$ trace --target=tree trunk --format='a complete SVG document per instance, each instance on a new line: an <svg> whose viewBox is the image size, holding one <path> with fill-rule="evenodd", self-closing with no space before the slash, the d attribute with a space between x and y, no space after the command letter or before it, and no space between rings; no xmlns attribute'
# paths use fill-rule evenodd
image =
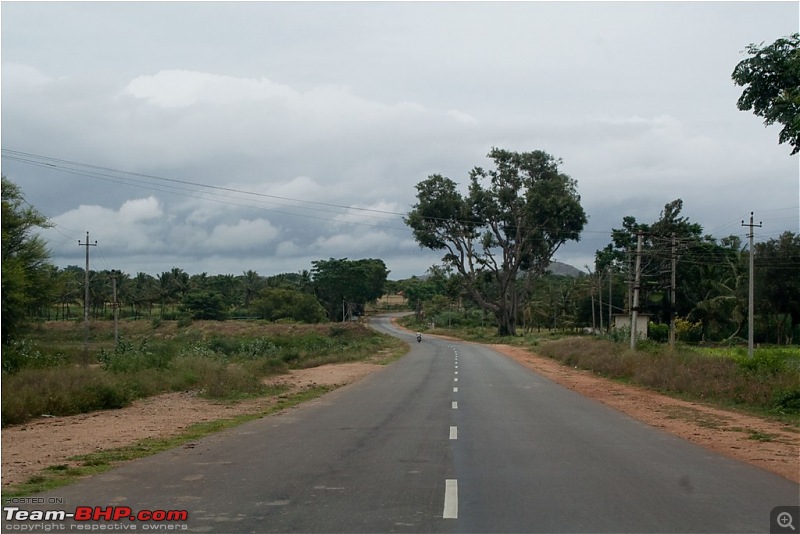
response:
<svg viewBox="0 0 800 534"><path fill-rule="evenodd" d="M500 309L498 309L495 315L498 325L497 336L501 337L510 336L516 336L516 323L514 313L512 307L508 305L501 305Z"/></svg>

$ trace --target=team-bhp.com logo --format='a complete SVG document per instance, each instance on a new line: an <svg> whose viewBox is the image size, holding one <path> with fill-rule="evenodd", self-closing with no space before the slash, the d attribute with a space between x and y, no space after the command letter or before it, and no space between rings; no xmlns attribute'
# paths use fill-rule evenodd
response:
<svg viewBox="0 0 800 534"><path fill-rule="evenodd" d="M188 510L142 510L135 512L129 507L119 506L100 507L80 506L76 507L74 512L68 512L64 510L26 510L13 506L4 506L3 511L4 521L29 522L27 521L56 522L71 520L78 523L70 524L70 529L83 530L94 530L91 524L101 522L149 522L156 523L156 525L141 524L142 529L152 529L159 530L163 529L163 525L172 524L171 530L178 528L187 528ZM135 525L129 526L135 529Z"/></svg>

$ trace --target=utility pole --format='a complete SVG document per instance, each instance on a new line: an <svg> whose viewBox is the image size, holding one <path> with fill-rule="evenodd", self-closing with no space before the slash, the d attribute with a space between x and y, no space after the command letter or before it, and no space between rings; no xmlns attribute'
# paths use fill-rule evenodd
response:
<svg viewBox="0 0 800 534"><path fill-rule="evenodd" d="M608 266L609 283L608 302L608 330L610 333L612 326L612 302L613 298L612 293L612 275L613 273L611 265Z"/></svg>
<svg viewBox="0 0 800 534"><path fill-rule="evenodd" d="M603 319L602 300L602 280L601 271L596 271L597 277L598 300L599 322L600 322L599 326L600 332L604 331ZM594 313L594 305L593 307L593 315Z"/></svg>
<svg viewBox="0 0 800 534"><path fill-rule="evenodd" d="M633 293L633 301L631 309L631 329L630 350L636 350L637 332L637 328L639 301L639 297L641 277L641 257L643 241L643 234L641 230L637 232L637 248L635 266L635 275Z"/></svg>
<svg viewBox="0 0 800 534"><path fill-rule="evenodd" d="M674 351L676 339L676 327L675 323L676 305L676 268L677 264L676 249L676 236L674 231L671 236L672 237L671 250L671 287L670 312L669 348Z"/></svg>
<svg viewBox="0 0 800 534"><path fill-rule="evenodd" d="M749 239L749 286L748 295L749 299L748 306L748 356L752 359L754 355L753 339L754 321L754 259L753 238L754 236L753 227L762 227L762 223L754 224L753 212L751 212L749 224L742 221L741 225L745 227L749 227L750 231L747 235Z"/></svg>
<svg viewBox="0 0 800 534"><path fill-rule="evenodd" d="M86 242L84 243L78 242L79 246L85 246L85 275L84 280L85 284L84 299L84 364L88 364L89 323L89 246L97 246L97 240L93 243L89 243L89 233L87 230L86 235Z"/></svg>
<svg viewBox="0 0 800 534"><path fill-rule="evenodd" d="M114 270L111 271L112 287L113 301L112 305L114 317L114 334L115 346L118 345L119 334L118 327L118 311L119 305L117 301L117 278L120 271Z"/></svg>

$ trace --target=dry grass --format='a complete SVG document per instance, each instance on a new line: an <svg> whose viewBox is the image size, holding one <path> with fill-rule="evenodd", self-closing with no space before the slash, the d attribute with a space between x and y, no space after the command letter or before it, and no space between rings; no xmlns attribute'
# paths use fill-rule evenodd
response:
<svg viewBox="0 0 800 534"><path fill-rule="evenodd" d="M687 348L680 348L673 352L662 346L649 346L644 350L634 352L619 344L604 340L575 337L543 343L536 349L539 353L569 365L589 370L601 375L658 390L691 398L777 411L784 413L794 411L794 398L800 394L800 377L792 362L782 365L780 361L767 359L768 364L761 366L731 358L704 355Z"/></svg>
<svg viewBox="0 0 800 534"><path fill-rule="evenodd" d="M197 321L181 328L176 321L152 323L143 320L120 323L121 342L115 348L113 338L113 322L100 322L92 325L92 350L88 366L83 357L74 355L75 345L82 345L82 324L74 322L47 323L38 328L32 343L15 352L4 350L4 367L2 397L2 425L20 423L42 414L69 415L95 410L123 407L136 399L170 391L194 390L212 398L233 400L265 394L261 378L286 372L290 369L375 358L386 359L387 352L398 355L399 340L380 334L363 324L272 324L259 321ZM47 357L67 351L72 357Z"/></svg>

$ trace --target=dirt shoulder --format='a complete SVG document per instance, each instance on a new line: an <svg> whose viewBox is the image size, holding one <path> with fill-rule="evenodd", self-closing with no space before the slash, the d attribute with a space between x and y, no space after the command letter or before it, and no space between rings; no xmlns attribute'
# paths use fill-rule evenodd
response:
<svg viewBox="0 0 800 534"><path fill-rule="evenodd" d="M749 415L673 398L639 387L620 383L597 376L590 372L565 366L551 359L533 354L525 349L504 345L491 345L494 349L513 359L529 369L585 396L614 408L644 423L681 437L726 456L752 464L796 482L800 483L800 430L790 425Z"/></svg>
<svg viewBox="0 0 800 534"><path fill-rule="evenodd" d="M570 368L517 347L492 345L497 350L528 368L587 397L606 404L650 425L681 437L727 456L752 464L800 483L800 434L796 428L773 421L672 398L638 387L621 384L598 377L589 372ZM48 466L70 464L69 457L131 444L144 438L174 436L192 424L248 414L261 413L277 402L277 397L256 399L235 404L216 403L187 392L167 394L137 401L127 408L65 417L44 417L25 424L2 429L2 486L6 487L26 480ZM372 363L345 363L293 371L270 379L271 383L285 384L293 392L307 387L343 385L354 382L383 367Z"/></svg>
<svg viewBox="0 0 800 534"><path fill-rule="evenodd" d="M211 401L197 396L195 392L181 392L160 395L139 400L124 408L63 417L42 417L27 423L3 428L0 434L2 441L1 455L3 488L26 481L41 470L54 465L78 465L70 457L132 444L144 438L164 438L177 435L193 424L245 415L262 413L277 403L279 397L265 397L231 404ZM287 393L297 392L309 387L347 385L385 366L372 363L357 362L353 363L334 364L299 370L269 378L266 383L288 385Z"/></svg>

